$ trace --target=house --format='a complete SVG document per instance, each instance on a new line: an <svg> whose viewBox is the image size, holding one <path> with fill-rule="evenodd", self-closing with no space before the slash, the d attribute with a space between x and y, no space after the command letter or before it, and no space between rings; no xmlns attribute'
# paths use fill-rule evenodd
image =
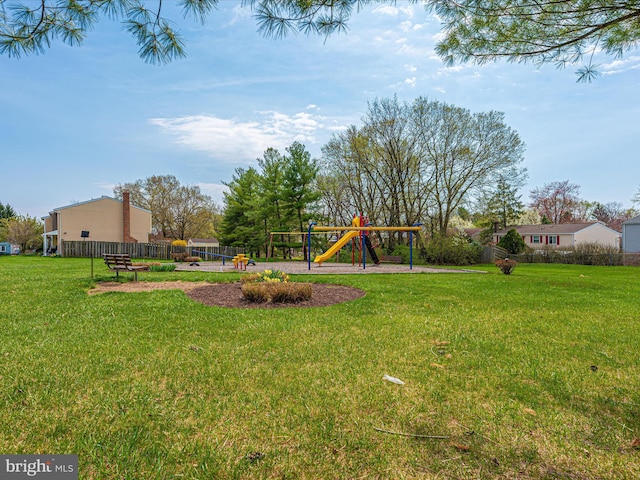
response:
<svg viewBox="0 0 640 480"><path fill-rule="evenodd" d="M130 195L128 191L123 191L123 200L119 200L106 196L57 208L50 212L49 216L44 217L43 250L45 254L61 251L62 241L77 241L89 239L95 241L133 243L146 243L152 228L152 215L150 211L130 204Z"/></svg>
<svg viewBox="0 0 640 480"><path fill-rule="evenodd" d="M0 242L0 255L16 255L20 253L20 247L16 245L14 245L9 242Z"/></svg>
<svg viewBox="0 0 640 480"><path fill-rule="evenodd" d="M214 238L190 238L186 244L190 247L200 248L205 247L218 247L219 243L218 239Z"/></svg>
<svg viewBox="0 0 640 480"><path fill-rule="evenodd" d="M640 252L640 216L637 216L626 221L622 225L622 244L623 252L630 253Z"/></svg>
<svg viewBox="0 0 640 480"><path fill-rule="evenodd" d="M493 233L493 240L497 243L512 228L516 230L522 237L527 247L534 249L540 249L546 247L574 247L579 244L590 243L597 243L604 246L619 248L621 234L615 230L611 229L601 222L588 222L584 223L550 224L536 225L515 226Z"/></svg>

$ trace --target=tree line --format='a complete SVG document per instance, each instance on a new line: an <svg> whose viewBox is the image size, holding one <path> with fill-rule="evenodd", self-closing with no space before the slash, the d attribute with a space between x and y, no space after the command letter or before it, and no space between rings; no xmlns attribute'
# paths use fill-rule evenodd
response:
<svg viewBox="0 0 640 480"><path fill-rule="evenodd" d="M196 185L183 185L172 175L158 175L115 186L113 195L121 200L123 190L129 190L132 204L152 211L153 238L180 239L218 237L220 244L243 247L258 257L268 252L272 232L298 232L287 235L275 234L270 255L278 251L285 259L293 250L302 249L307 254L302 234L312 219L320 224L349 225L354 214L364 212L375 226L402 226L424 223L423 241L447 238L467 227L483 228L487 236L497 228L526 224L601 221L611 228L620 231L623 222L639 213L634 208L626 209L619 202L603 203L580 199L579 186L568 181L554 181L530 191L531 201L526 206L519 191L527 180L527 170L521 167L525 147L518 134L505 124L503 114L499 112L472 113L466 109L420 97L411 102L401 102L395 97L378 99L369 103L360 126L353 125L333 136L321 150L321 159L314 159L303 144L294 141L283 153L274 148L267 148L254 167L235 169L220 207ZM11 206L0 204L0 237L21 246L22 251L40 246L42 226L38 220L17 215ZM390 253L407 240L400 233L385 235L383 247ZM640 206L640 189L631 202Z"/></svg>

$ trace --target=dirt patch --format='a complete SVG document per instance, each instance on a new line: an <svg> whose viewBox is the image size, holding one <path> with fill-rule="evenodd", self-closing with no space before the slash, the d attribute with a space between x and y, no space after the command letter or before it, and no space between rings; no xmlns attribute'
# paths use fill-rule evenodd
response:
<svg viewBox="0 0 640 480"><path fill-rule="evenodd" d="M98 283L94 289L89 290L88 294L96 294L115 291L120 292L139 292L172 289L181 289L192 299L209 306L219 306L233 308L303 308L328 306L357 299L365 295L364 291L350 286L327 284L312 284L312 294L309 300L292 304L278 303L255 303L247 301L242 295L240 283L217 283L172 281L174 282L130 282L126 283L110 282Z"/></svg>
<svg viewBox="0 0 640 480"><path fill-rule="evenodd" d="M210 283L203 282L167 281L169 282L128 282L124 283L116 282L101 282L96 284L95 288L89 290L87 294L97 294L109 292L144 292L156 290L162 290L179 289L186 292L193 289L206 285Z"/></svg>

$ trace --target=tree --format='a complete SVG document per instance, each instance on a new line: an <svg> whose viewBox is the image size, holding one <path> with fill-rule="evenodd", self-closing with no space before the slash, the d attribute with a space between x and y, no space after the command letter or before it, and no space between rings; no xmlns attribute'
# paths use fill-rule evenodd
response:
<svg viewBox="0 0 640 480"><path fill-rule="evenodd" d="M198 186L182 186L175 176L166 175L164 176L153 176L131 183L119 184L114 189L114 194L117 198L122 199L122 191L129 190L132 204L152 212L152 223L155 230L162 233L166 238L183 239L205 237L215 234L213 227L218 208L210 197L202 193Z"/></svg>
<svg viewBox="0 0 640 480"><path fill-rule="evenodd" d="M303 232L307 223L317 211L317 203L322 195L315 189L316 179L319 169L318 162L313 159L302 143L295 142L286 149L288 154L285 158L285 168L283 180L283 194L287 211L291 211L293 216L297 221L297 231ZM304 234L302 238L304 259L307 260L307 246L304 242Z"/></svg>
<svg viewBox="0 0 640 480"><path fill-rule="evenodd" d="M230 191L224 193L224 209L223 218L220 229L221 237L224 244L232 246L241 246L247 248L250 254L255 253L258 257L264 242L264 237L262 227L256 207L256 199L259 199L259 185L260 177L256 169L252 168L247 169L237 168L230 183L224 183Z"/></svg>
<svg viewBox="0 0 640 480"><path fill-rule="evenodd" d="M473 114L461 108L420 97L411 104L398 102L397 98L378 100L370 104L361 129L351 126L346 132L335 136L323 149L326 175L334 175L351 196L351 203L360 211L365 211L376 224L383 226L394 226L430 220L428 227L432 235L445 235L451 219L457 209L473 197L481 195L496 179L499 174L509 171L522 160L524 146L517 134L503 123L503 114L496 112Z"/></svg>
<svg viewBox="0 0 640 480"><path fill-rule="evenodd" d="M0 202L0 219L10 218L13 217L17 216L17 214L13 208L8 204L4 205Z"/></svg>
<svg viewBox="0 0 640 480"><path fill-rule="evenodd" d="M501 247L506 249L510 254L518 254L524 252L526 248L526 244L522 238L515 229L510 229L500 240L497 245Z"/></svg>
<svg viewBox="0 0 640 480"><path fill-rule="evenodd" d="M9 242L20 246L20 251L24 252L28 249L36 249L41 248L43 240L42 238L43 226L41 222L35 218L28 216L14 216L9 218L4 218L0 220L0 230L2 230L2 236Z"/></svg>
<svg viewBox="0 0 640 480"><path fill-rule="evenodd" d="M579 62L588 54L587 65L578 70L579 81L590 81L598 75L597 68L591 64L593 55L598 49L617 58L636 47L640 31L637 25L640 12L636 2L628 0L615 3L603 1L576 2L544 0L539 2L514 2L507 0L492 2L437 0L421 0L427 11L435 11L442 21L444 37L437 45L437 52L448 63L472 60L482 63L500 58L516 61L550 62L562 67ZM81 45L88 32L103 17L122 22L139 47L138 53L147 63L164 64L185 56L185 40L173 21L163 16L164 2L153 0L78 0L63 2L44 0L25 2L17 0L0 0L0 53L18 58L23 55L44 53L55 39L72 46ZM265 36L279 38L291 32L326 36L347 31L350 17L364 6L373 3L395 4L397 0L245 0L258 22L258 28ZM214 12L220 0L181 0L182 17L191 17L204 24Z"/></svg>
<svg viewBox="0 0 640 480"><path fill-rule="evenodd" d="M617 2L601 0L580 2L545 0L533 2L515 2L508 0L499 0L492 2L437 0L427 0L427 8L436 12L442 21L444 37L436 46L436 51L447 64L472 60L480 64L500 58L520 62L554 63L559 67L580 62L588 55L587 64L578 70L578 81L590 81L598 75L597 69L592 63L593 54L599 50L618 59L626 51L636 48L640 37L640 8L636 1L624 0Z"/></svg>
<svg viewBox="0 0 640 480"><path fill-rule="evenodd" d="M579 193L580 187L566 180L551 182L540 188L535 188L531 193L531 207L537 209L542 217L546 217L551 223L555 224L568 223L573 221L574 217L574 211L580 202Z"/></svg>
<svg viewBox="0 0 640 480"><path fill-rule="evenodd" d="M612 202L604 204L596 202L591 216L596 220L605 223L610 228L619 232L622 232L622 223L636 215L636 211L633 209L625 209L621 203L617 202Z"/></svg>
<svg viewBox="0 0 640 480"><path fill-rule="evenodd" d="M419 98L414 103L413 107L422 163L422 175L424 184L428 186L431 194L430 211L432 233L445 234L452 214L472 196L479 197L502 175L512 171L523 159L524 145L518 134L504 123L504 114L496 111L473 114L465 109L440 102L429 101L424 98Z"/></svg>
<svg viewBox="0 0 640 480"><path fill-rule="evenodd" d="M526 179L526 172L514 170L508 174L501 174L498 176L495 188L490 192L486 200L484 217L488 227L492 227L494 222L498 220L500 229L505 229L510 225L516 224L524 212L524 205L521 200L522 195L518 195L518 188L521 187Z"/></svg>
<svg viewBox="0 0 640 480"><path fill-rule="evenodd" d="M639 208L640 206L640 188L638 191L631 200L633 204L638 206Z"/></svg>

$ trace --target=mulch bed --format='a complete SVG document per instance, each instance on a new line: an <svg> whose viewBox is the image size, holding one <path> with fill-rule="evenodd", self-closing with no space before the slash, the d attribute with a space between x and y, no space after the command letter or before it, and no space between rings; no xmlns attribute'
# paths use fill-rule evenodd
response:
<svg viewBox="0 0 640 480"><path fill-rule="evenodd" d="M357 299L365 295L364 291L350 286L327 284L312 284L312 294L309 300L293 303L257 303L248 301L243 297L240 283L222 283L203 286L184 292L191 298L206 305L235 308L296 308L328 306Z"/></svg>

